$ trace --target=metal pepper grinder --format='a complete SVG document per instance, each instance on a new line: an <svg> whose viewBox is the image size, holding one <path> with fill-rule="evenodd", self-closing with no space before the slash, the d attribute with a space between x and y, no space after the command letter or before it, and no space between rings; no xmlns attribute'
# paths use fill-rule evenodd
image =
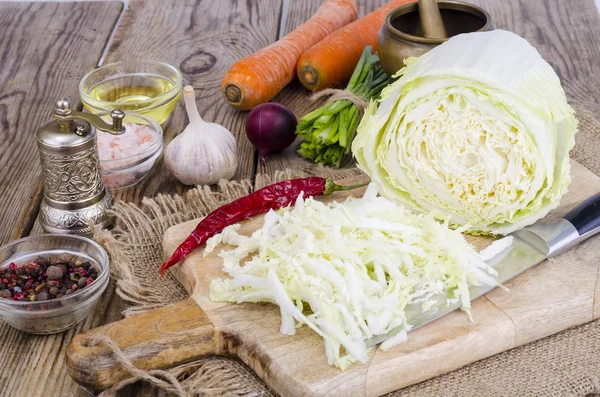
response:
<svg viewBox="0 0 600 397"><path fill-rule="evenodd" d="M124 111L117 109L111 111L112 124L108 124L100 117L93 114L73 111L67 100L62 99L57 102L53 115L54 119L41 127L36 133L44 181L44 194L40 210L40 218L43 229L48 233L91 234L90 225L107 225L110 221L106 211L113 201L102 183L97 145L96 128L115 135L123 134L125 130L123 125Z"/></svg>

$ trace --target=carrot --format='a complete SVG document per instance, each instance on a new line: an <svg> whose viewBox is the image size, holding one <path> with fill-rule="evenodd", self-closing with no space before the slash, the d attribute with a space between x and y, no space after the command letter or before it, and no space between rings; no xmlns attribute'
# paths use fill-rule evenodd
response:
<svg viewBox="0 0 600 397"><path fill-rule="evenodd" d="M335 85L342 85L348 81L365 47L370 46L377 50L378 38L378 33L385 20L387 14L393 9L410 1L411 0L395 0L327 36L326 38L314 45L301 56L297 66L297 74L300 81L308 90L317 91Z"/></svg>
<svg viewBox="0 0 600 397"><path fill-rule="evenodd" d="M269 101L287 85L295 77L296 65L302 53L334 31L357 19L358 7L355 0L325 0L316 12L310 19L283 38L251 55L239 60L231 66L224 76L222 82L221 90L229 104L239 109L248 110Z"/></svg>

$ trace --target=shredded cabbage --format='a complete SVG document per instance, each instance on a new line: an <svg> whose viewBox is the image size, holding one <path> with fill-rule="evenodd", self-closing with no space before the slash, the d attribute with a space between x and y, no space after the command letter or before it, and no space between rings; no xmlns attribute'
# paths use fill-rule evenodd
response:
<svg viewBox="0 0 600 397"><path fill-rule="evenodd" d="M412 325L406 315L407 305L419 305L423 311L435 311L445 304L462 303L462 308L468 312L470 305L469 286L497 285L495 270L486 264L479 253L467 242L459 231L452 230L430 216L416 214L386 198L378 197L376 184L370 184L363 198L349 198L342 203L325 204L310 198L305 200L300 196L293 207L268 212L264 219L264 225L249 237L238 234L239 225L230 226L208 241L204 255L209 255L220 243L235 247L219 254L223 261L223 269L231 278L211 280L210 298L217 301L242 302L270 302L279 306L281 314L281 333L293 336L297 324L305 324L323 338L328 362L343 369L356 360L365 363L368 359L367 339L389 333L381 348L388 348L405 340Z"/></svg>
<svg viewBox="0 0 600 397"><path fill-rule="evenodd" d="M552 68L525 39L503 30L458 35L420 57L407 60L409 64L396 75L400 78L382 92L380 103L371 102L357 131L352 150L361 168L379 185L381 194L419 212L429 213L435 210L443 218L449 217L452 225L470 225L468 231L474 234L508 234L540 219L557 206L570 181L569 151L573 146L577 123L573 109L568 105L558 77Z"/></svg>

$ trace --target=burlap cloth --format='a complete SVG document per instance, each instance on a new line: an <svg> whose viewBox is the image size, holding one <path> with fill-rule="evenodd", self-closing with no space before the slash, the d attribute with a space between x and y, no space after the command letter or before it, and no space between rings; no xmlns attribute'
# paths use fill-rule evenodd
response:
<svg viewBox="0 0 600 397"><path fill-rule="evenodd" d="M469 365L444 375L389 394L388 396L582 396L600 392L600 321L594 321ZM214 208L252 191L252 184L248 181L222 183L216 188L200 187L192 190L183 197L162 196L144 200L140 207L120 201L116 204L115 211L118 221L114 231L98 231L96 237L110 252L113 275L117 282L117 293L130 305L123 314L128 315L173 303L188 298L184 288L169 274L164 280L156 276L163 259L161 244L163 233L170 226L202 216ZM210 357L169 370L180 383L176 394L222 396L275 396L248 367L234 359L222 357ZM580 129L572 157L600 176L600 125L591 114L582 111L578 113ZM257 186L301 175L287 171L269 177L257 176ZM358 170L349 170L350 175Z"/></svg>

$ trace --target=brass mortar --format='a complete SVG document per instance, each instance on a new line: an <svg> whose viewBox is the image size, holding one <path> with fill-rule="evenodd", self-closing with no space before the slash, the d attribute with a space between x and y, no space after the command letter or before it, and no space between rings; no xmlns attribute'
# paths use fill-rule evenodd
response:
<svg viewBox="0 0 600 397"><path fill-rule="evenodd" d="M448 40L448 38L427 38L423 36L418 9L418 3L415 2L400 6L389 12L379 33L378 42L378 51L381 63L386 73L391 76L404 66L404 59L411 57L418 57L438 45ZM477 6L458 1L448 0L437 1L443 21L449 37L464 33L488 31L494 29L488 12Z"/></svg>

